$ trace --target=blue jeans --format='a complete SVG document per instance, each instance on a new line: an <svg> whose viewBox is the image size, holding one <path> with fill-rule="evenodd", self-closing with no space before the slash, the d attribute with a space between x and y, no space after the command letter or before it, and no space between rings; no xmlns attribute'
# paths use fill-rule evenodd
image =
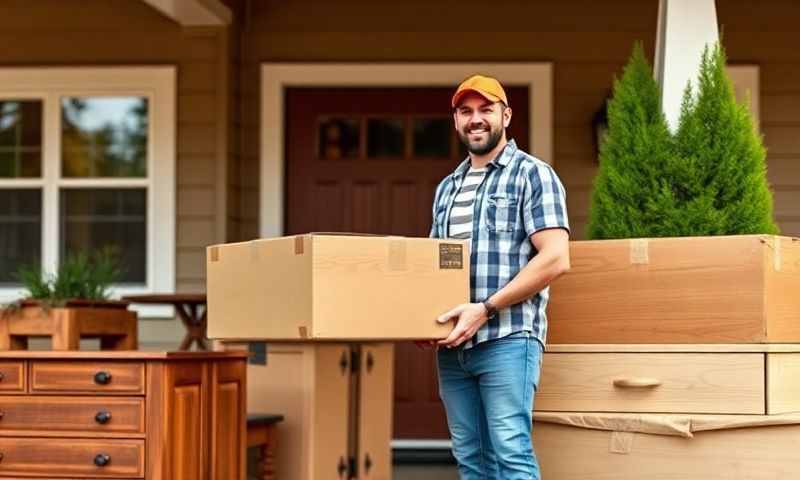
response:
<svg viewBox="0 0 800 480"><path fill-rule="evenodd" d="M540 480L540 470L531 443L533 401L539 380L542 355L541 343L526 332L520 332L510 336L482 343L470 348L438 349L439 391L445 407L455 456L461 480Z"/></svg>

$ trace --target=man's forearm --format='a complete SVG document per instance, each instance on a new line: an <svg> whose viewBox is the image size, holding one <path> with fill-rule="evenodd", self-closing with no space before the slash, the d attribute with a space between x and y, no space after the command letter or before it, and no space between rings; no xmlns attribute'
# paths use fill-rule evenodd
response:
<svg viewBox="0 0 800 480"><path fill-rule="evenodd" d="M506 308L521 302L531 297L546 287L553 281L569 269L569 252L559 248L553 248L541 251L518 273L516 277L505 286L490 297L490 302L498 309Z"/></svg>

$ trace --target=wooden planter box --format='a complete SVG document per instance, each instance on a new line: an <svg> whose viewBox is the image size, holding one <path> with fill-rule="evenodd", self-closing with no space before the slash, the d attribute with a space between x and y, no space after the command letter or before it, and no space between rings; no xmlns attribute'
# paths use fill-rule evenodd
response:
<svg viewBox="0 0 800 480"><path fill-rule="evenodd" d="M79 350L81 338L100 338L101 349L120 350L135 350L138 346L137 317L136 313L127 309L128 302L111 301L105 302L92 302L79 300L67 301L64 307L45 309L36 301L24 302L18 311L0 313L0 350L13 350L26 349L29 337L52 337L52 350Z"/></svg>
<svg viewBox="0 0 800 480"><path fill-rule="evenodd" d="M570 248L572 270L552 285L548 317L549 321L548 342L561 344L582 343L769 343L800 342L800 239L776 236L748 235L734 236L589 241L572 242Z"/></svg>

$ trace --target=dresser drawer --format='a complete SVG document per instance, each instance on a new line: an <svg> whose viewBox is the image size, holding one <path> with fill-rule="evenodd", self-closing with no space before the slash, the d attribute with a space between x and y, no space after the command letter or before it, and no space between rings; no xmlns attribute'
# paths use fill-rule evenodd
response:
<svg viewBox="0 0 800 480"><path fill-rule="evenodd" d="M0 393L23 392L25 387L24 364L20 361L0 361Z"/></svg>
<svg viewBox="0 0 800 480"><path fill-rule="evenodd" d="M17 396L0 397L0 431L66 431L99 432L144 433L144 398L105 397Z"/></svg>
<svg viewBox="0 0 800 480"><path fill-rule="evenodd" d="M82 392L120 394L144 393L144 364L140 362L120 362L106 361L102 362L86 361L34 361L31 365L31 391L39 393Z"/></svg>
<svg viewBox="0 0 800 480"><path fill-rule="evenodd" d="M111 439L91 440L80 439L10 438L0 438L0 475L71 477L110 478L141 478L144 474L144 440L115 440Z"/></svg>
<svg viewBox="0 0 800 480"><path fill-rule="evenodd" d="M540 386L535 399L535 407L538 411L677 413L756 414L765 414L765 356L758 353L547 353L544 358Z"/></svg>

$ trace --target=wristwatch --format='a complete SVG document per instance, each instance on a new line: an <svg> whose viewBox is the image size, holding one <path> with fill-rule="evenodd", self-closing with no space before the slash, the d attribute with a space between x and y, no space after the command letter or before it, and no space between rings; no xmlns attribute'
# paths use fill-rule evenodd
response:
<svg viewBox="0 0 800 480"><path fill-rule="evenodd" d="M494 318L498 313L498 309L495 305L491 303L490 299L487 299L482 302L486 310L488 319Z"/></svg>

